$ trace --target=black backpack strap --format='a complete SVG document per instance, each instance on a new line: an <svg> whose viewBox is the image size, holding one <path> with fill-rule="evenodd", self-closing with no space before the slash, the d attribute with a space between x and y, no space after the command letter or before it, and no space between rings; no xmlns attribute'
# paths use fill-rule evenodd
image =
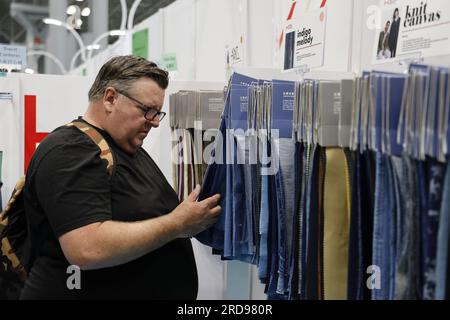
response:
<svg viewBox="0 0 450 320"><path fill-rule="evenodd" d="M108 164L107 167L108 174L111 178L114 166L114 158L111 150L108 144L101 134L93 127L84 122L80 122L76 121L78 122L73 122L66 125L67 127L73 126L77 128L88 136L99 148L101 152L100 155L101 159L106 160Z"/></svg>

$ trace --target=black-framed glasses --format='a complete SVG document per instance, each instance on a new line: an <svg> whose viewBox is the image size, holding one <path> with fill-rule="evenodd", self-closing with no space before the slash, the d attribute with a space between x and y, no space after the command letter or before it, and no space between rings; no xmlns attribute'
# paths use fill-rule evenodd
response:
<svg viewBox="0 0 450 320"><path fill-rule="evenodd" d="M163 120L166 115L166 113L155 109L146 105L138 100L119 90L115 89L118 93L122 95L136 103L138 108L144 111L144 116L146 120L151 121L155 120L156 118L160 122Z"/></svg>

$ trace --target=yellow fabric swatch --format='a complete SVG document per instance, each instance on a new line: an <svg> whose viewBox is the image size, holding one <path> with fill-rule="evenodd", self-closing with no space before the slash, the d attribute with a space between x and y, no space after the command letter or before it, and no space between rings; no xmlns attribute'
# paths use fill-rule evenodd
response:
<svg viewBox="0 0 450 320"><path fill-rule="evenodd" d="M324 194L324 294L325 300L347 300L348 259L349 225L349 214L350 208L349 201L350 185L345 153L342 149L332 148L326 149L326 164Z"/></svg>

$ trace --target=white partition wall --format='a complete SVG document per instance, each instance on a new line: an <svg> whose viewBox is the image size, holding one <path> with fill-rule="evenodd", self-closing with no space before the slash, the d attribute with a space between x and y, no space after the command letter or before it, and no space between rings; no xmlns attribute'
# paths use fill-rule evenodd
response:
<svg viewBox="0 0 450 320"><path fill-rule="evenodd" d="M353 0L329 0L326 2L327 14L327 26L325 38L325 63L321 70L326 71L336 71L340 72L351 71L351 57L352 39L353 7ZM315 0L314 3L315 7L320 7L320 3L324 0Z"/></svg>
<svg viewBox="0 0 450 320"><path fill-rule="evenodd" d="M183 81L195 80L196 70L196 24L196 11L195 0L178 0L162 10L163 14L163 28L164 32L163 41L163 53L176 53L178 69L173 75L173 79Z"/></svg>
<svg viewBox="0 0 450 320"><path fill-rule="evenodd" d="M327 13L327 17L324 65L319 70L346 72L352 70L352 60L360 57L353 57L354 49L354 34L358 29L353 29L360 16L354 16L354 7L364 1L345 0L190 0L177 0L134 27L128 36L121 39L114 45L98 55L85 66L78 67L74 74L82 75L84 70L89 75L94 76L101 65L111 56L132 53L132 33L148 28L149 59L156 62L161 62L162 53L176 53L178 70L172 75L173 79L185 81L193 80L202 81L227 81L227 61L226 48L241 46L242 61L238 66L274 68L282 68L284 53L282 36L285 23L292 9L293 17L301 19L305 15L319 9L323 3Z"/></svg>
<svg viewBox="0 0 450 320"><path fill-rule="evenodd" d="M276 22L274 16L275 3L279 1L267 0L249 0L247 9L248 13L248 29L247 38L244 39L245 43L247 63L248 66L260 68L261 67L273 67L277 35Z"/></svg>
<svg viewBox="0 0 450 320"><path fill-rule="evenodd" d="M231 46L239 42L241 34L244 32L245 27L244 22L246 13L243 5L244 1L232 0L218 0L214 1L206 0L197 0L196 19L197 24L196 37L196 79L202 81L225 81L226 77L226 55L225 48L227 45Z"/></svg>
<svg viewBox="0 0 450 320"><path fill-rule="evenodd" d="M21 107L21 94L19 77L16 75L12 78L0 78L0 90L1 94L0 103L0 149L3 153L3 159L1 165L3 187L1 189L2 205L5 206L8 199L11 195L14 188L15 183L23 173L23 152L24 148L23 125L23 112Z"/></svg>
<svg viewBox="0 0 450 320"><path fill-rule="evenodd" d="M24 168L30 154L45 135L59 126L63 125L84 114L87 107L88 97L87 95L90 83L85 77L13 74L8 77L0 79L0 92L12 93L12 101L3 100L0 112L0 150L4 151L3 160L3 176L5 185L2 189L2 199L9 199L18 178L25 173Z"/></svg>

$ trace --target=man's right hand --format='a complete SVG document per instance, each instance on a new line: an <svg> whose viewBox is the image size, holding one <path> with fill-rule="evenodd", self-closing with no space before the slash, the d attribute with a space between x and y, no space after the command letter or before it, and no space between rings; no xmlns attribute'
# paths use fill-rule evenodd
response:
<svg viewBox="0 0 450 320"><path fill-rule="evenodd" d="M218 219L221 212L221 208L219 204L221 196L218 194L199 202L197 202L201 189L199 185L197 185L194 191L189 195L187 199L178 206L171 214L175 221L175 223L179 225L179 237L184 238L191 237L205 230L213 225Z"/></svg>

